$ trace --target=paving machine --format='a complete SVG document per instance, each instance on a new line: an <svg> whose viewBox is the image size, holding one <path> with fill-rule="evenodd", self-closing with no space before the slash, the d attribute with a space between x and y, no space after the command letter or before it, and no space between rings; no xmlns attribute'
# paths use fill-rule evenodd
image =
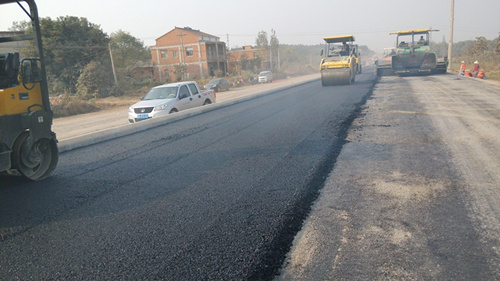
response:
<svg viewBox="0 0 500 281"><path fill-rule="evenodd" d="M323 86L343 84L350 84L355 81L356 69L356 57L354 54L355 50L354 45L355 38L351 35L346 36L328 37L324 37L326 44L325 49L321 51L321 56L323 57L320 64L321 80Z"/></svg>
<svg viewBox="0 0 500 281"><path fill-rule="evenodd" d="M53 117L50 105L44 61L38 13L34 0L0 0L0 9L10 5L20 9L27 15L26 19L31 25L30 34L11 32L4 32L0 38L0 174L20 175L35 181L43 179L52 174L58 162L58 153L57 140L55 134L51 129ZM22 52L30 48L29 55Z"/></svg>
<svg viewBox="0 0 500 281"><path fill-rule="evenodd" d="M402 75L407 74L411 75L418 74L429 74L435 71L437 66L437 59L436 54L430 51L429 40L429 33L435 31L439 31L439 29L419 29L417 30L412 30L400 31L392 33L397 35L396 46L396 54L392 56L392 69L395 74Z"/></svg>

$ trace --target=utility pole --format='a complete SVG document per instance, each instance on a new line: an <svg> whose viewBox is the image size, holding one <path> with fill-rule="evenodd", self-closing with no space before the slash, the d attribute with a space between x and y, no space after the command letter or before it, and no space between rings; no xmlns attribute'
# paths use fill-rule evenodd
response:
<svg viewBox="0 0 500 281"><path fill-rule="evenodd" d="M451 70L452 62L452 52L453 38L453 34L454 16L454 0L451 0L450 25L449 37L448 56L448 62L449 62L448 66L448 70Z"/></svg>
<svg viewBox="0 0 500 281"><path fill-rule="evenodd" d="M181 58L181 63L183 64L185 63L184 58L184 49L183 40L183 36L187 35L185 34L181 34L183 33L176 35L179 36L181 40L181 55L180 60Z"/></svg>
<svg viewBox="0 0 500 281"><path fill-rule="evenodd" d="M115 86L118 86L117 78L114 65L112 53L111 48L111 46L109 42L108 47L109 49L111 62L112 70L114 78Z"/></svg>
<svg viewBox="0 0 500 281"><path fill-rule="evenodd" d="M185 63L184 54L185 52L183 42L183 36L187 35L182 33L177 35L178 36L179 36L181 40L181 63L182 67L181 71L183 72L182 75L182 79L184 82L185 78L185 74L184 71Z"/></svg>

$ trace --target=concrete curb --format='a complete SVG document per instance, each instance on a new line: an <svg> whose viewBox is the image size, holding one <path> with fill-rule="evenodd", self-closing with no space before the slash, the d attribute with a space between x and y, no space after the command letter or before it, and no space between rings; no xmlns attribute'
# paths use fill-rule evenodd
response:
<svg viewBox="0 0 500 281"><path fill-rule="evenodd" d="M136 133L177 121L186 118L225 107L257 98L270 94L274 92L286 90L299 85L303 85L320 79L315 77L314 79L298 82L291 85L287 85L282 87L255 93L218 103L216 103L182 111L174 114L142 121L138 123L129 124L104 130L60 141L58 145L59 151L61 153L75 149L95 144L116 138Z"/></svg>

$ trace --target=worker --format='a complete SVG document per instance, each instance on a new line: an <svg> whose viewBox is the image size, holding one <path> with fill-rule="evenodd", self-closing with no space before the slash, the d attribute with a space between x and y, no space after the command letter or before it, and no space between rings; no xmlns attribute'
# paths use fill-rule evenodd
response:
<svg viewBox="0 0 500 281"><path fill-rule="evenodd" d="M466 68L465 61L462 61L461 64L459 73L460 75L464 75L465 73Z"/></svg>
<svg viewBox="0 0 500 281"><path fill-rule="evenodd" d="M418 42L419 45L426 45L426 41L423 36L421 36Z"/></svg>
<svg viewBox="0 0 500 281"><path fill-rule="evenodd" d="M340 54L340 55L345 56L346 56L350 53L348 51L348 47L346 43L346 42L342 42L342 48Z"/></svg>
<svg viewBox="0 0 500 281"><path fill-rule="evenodd" d="M478 61L475 61L474 64L473 74L475 78L477 78L480 66L479 65Z"/></svg>
<svg viewBox="0 0 500 281"><path fill-rule="evenodd" d="M484 79L486 79L486 76L483 71L479 71L478 74L477 78Z"/></svg>

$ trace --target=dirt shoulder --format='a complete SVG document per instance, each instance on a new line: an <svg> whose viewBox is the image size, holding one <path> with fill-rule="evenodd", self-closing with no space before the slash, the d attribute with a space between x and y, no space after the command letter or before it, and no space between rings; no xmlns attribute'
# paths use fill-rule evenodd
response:
<svg viewBox="0 0 500 281"><path fill-rule="evenodd" d="M58 140L64 140L112 128L128 125L128 108L135 102L131 102L129 105L117 107L107 110L68 117L59 118L55 118L53 122L52 130L56 133ZM216 101L219 103L224 101L249 95L257 94L262 92L312 80L319 78L319 74L308 75L273 81L273 83L252 85L239 88L233 88L229 91L217 93Z"/></svg>
<svg viewBox="0 0 500 281"><path fill-rule="evenodd" d="M500 175L500 84L462 78L455 75L442 75L423 77L382 77L360 117L355 120L337 163L301 232L297 236L279 280L500 280Z"/></svg>

